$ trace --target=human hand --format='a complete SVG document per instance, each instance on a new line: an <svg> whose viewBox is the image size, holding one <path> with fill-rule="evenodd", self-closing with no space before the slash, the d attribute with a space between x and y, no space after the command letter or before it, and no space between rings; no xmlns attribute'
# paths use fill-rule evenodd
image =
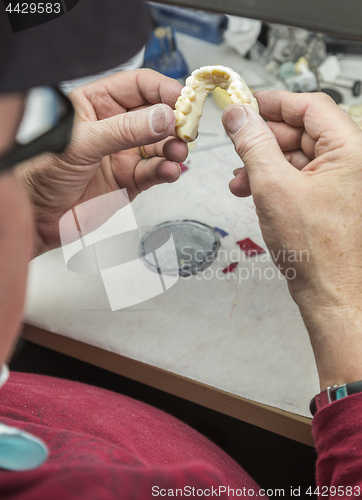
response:
<svg viewBox="0 0 362 500"><path fill-rule="evenodd" d="M339 383L362 380L362 306L360 295L362 284L362 166L362 132L348 116L325 94L294 94L286 92L258 92L256 96L260 107L260 117L249 107L234 104L226 109L223 116L223 123L245 165L230 183L230 189L237 196L253 195L263 236L275 263L286 276L291 294L299 306L310 335L316 358L322 388ZM262 117L270 121L265 123Z"/></svg>
<svg viewBox="0 0 362 500"><path fill-rule="evenodd" d="M65 152L59 155L45 154L18 167L17 175L28 191L33 205L37 230L36 255L60 245L59 230L59 221L64 214L78 204L115 190L125 188L131 201L140 193L156 184L174 182L179 178L180 170L177 163L185 160L187 156L187 145L175 136L175 118L172 110L182 88L181 83L150 70L135 70L116 74L80 87L69 94L75 108L76 117L71 143ZM146 144L145 151L150 159L142 159L139 147Z"/></svg>

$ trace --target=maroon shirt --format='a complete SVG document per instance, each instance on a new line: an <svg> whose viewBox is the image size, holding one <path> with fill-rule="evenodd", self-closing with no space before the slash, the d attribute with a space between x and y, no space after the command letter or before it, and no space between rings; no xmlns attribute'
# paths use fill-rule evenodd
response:
<svg viewBox="0 0 362 500"><path fill-rule="evenodd" d="M248 497L248 489L252 498L259 498L259 488L240 466L214 444L199 433L173 417L148 405L109 391L80 383L36 375L11 373L9 381L0 389L0 423L17 427L43 439L50 451L49 459L41 466L33 470L18 472L0 471L0 500L94 500L147 499L177 496L196 498L233 498Z"/></svg>
<svg viewBox="0 0 362 500"><path fill-rule="evenodd" d="M36 375L11 373L10 379L0 390L0 422L23 429L44 440L50 451L48 461L36 469L23 472L0 471L0 499L5 500L103 500L168 498L174 496L196 498L266 498L252 479L226 454L202 435L173 417L148 405L115 393L80 383ZM362 393L340 400L319 411L313 421L313 433L318 454L317 469L317 492L321 498L336 498L349 499L362 496ZM307 492L301 492L301 498L312 498Z"/></svg>
<svg viewBox="0 0 362 500"><path fill-rule="evenodd" d="M334 498L351 499L362 497L362 392L339 400L318 411L313 420L313 434L318 454L317 469L317 484L319 488L319 498Z"/></svg>

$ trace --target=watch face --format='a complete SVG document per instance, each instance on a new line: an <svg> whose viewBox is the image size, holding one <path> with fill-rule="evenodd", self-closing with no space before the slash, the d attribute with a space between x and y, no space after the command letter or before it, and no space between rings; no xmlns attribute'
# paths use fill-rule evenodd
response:
<svg viewBox="0 0 362 500"><path fill-rule="evenodd" d="M329 387L313 398L310 403L310 410L313 416L321 409L330 404L346 397L350 395L355 393L362 392L362 382L358 382L349 384L337 385Z"/></svg>

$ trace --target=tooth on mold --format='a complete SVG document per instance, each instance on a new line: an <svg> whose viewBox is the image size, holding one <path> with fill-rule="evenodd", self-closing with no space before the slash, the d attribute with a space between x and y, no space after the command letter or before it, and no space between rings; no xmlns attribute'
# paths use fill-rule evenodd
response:
<svg viewBox="0 0 362 500"><path fill-rule="evenodd" d="M181 95L178 99L175 105L176 110L178 110L182 112L185 115L190 113L192 109L192 104L190 100L185 95Z"/></svg>
<svg viewBox="0 0 362 500"><path fill-rule="evenodd" d="M179 110L175 110L174 112L176 120L176 127L180 127L184 125L186 122L186 116L180 111Z"/></svg>
<svg viewBox="0 0 362 500"><path fill-rule="evenodd" d="M200 68L200 70L195 73L197 74L193 75L199 80L206 79L211 79L212 77L213 71L212 73L212 68L213 67L210 66L206 67Z"/></svg>
<svg viewBox="0 0 362 500"><path fill-rule="evenodd" d="M214 90L217 85L217 84L214 83L216 82L211 82L213 81L206 83L205 86L205 90L209 92L210 91Z"/></svg>
<svg viewBox="0 0 362 500"><path fill-rule="evenodd" d="M194 89L190 86L186 86L182 89L181 94L182 96L186 96L190 101L194 101L196 97L196 93Z"/></svg>
<svg viewBox="0 0 362 500"><path fill-rule="evenodd" d="M227 80L229 79L230 75L222 68L217 68L213 70L213 72L214 76L220 79Z"/></svg>
<svg viewBox="0 0 362 500"><path fill-rule="evenodd" d="M239 80L235 80L237 81L232 82L229 88L233 91L238 90L244 90L244 86L242 82Z"/></svg>
<svg viewBox="0 0 362 500"><path fill-rule="evenodd" d="M230 97L231 102L234 103L240 103L241 99L236 94L232 94Z"/></svg>
<svg viewBox="0 0 362 500"><path fill-rule="evenodd" d="M221 78L220 79L224 78L224 74L222 70L217 68L213 70L213 76L217 78Z"/></svg>
<svg viewBox="0 0 362 500"><path fill-rule="evenodd" d="M243 99L245 96L245 94L241 91L238 89L236 89L233 93L233 95L240 99Z"/></svg>
<svg viewBox="0 0 362 500"><path fill-rule="evenodd" d="M186 86L188 86L196 90L200 87L201 82L194 77L192 76L191 76L187 78L185 84L186 82Z"/></svg>

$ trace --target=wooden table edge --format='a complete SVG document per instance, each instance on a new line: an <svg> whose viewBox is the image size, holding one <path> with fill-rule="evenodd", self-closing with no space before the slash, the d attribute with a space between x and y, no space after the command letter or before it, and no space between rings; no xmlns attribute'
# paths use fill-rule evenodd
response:
<svg viewBox="0 0 362 500"><path fill-rule="evenodd" d="M120 375L195 403L283 436L310 446L314 446L311 430L312 419L246 399L241 397L147 364L58 334L54 334L39 328L25 324L22 333L23 338L37 344Z"/></svg>

